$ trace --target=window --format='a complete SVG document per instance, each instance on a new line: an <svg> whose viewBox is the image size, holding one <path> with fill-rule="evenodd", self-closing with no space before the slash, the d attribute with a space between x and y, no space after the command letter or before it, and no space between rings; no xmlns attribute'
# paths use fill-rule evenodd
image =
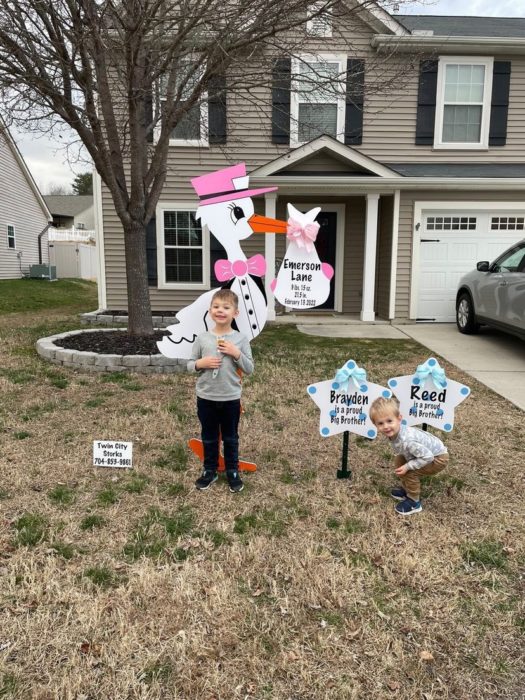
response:
<svg viewBox="0 0 525 700"><path fill-rule="evenodd" d="M476 230L476 225L477 221L476 217L458 216L428 216L426 227L427 231L461 230Z"/></svg>
<svg viewBox="0 0 525 700"><path fill-rule="evenodd" d="M204 243L203 231L199 221L195 217L195 213L191 206L184 208L167 207L163 206L157 210L157 247L159 278L159 288L171 287L189 289L195 289L206 288L209 284L209 252Z"/></svg>
<svg viewBox="0 0 525 700"><path fill-rule="evenodd" d="M290 131L292 145L297 146L325 134L342 141L344 140L345 94L346 66L346 57L338 56L319 56L296 59L292 62L291 122Z"/></svg>
<svg viewBox="0 0 525 700"><path fill-rule="evenodd" d="M524 271L525 265L525 247L521 246L512 251L512 252L502 257L495 262L491 269L498 272L520 272Z"/></svg>
<svg viewBox="0 0 525 700"><path fill-rule="evenodd" d="M523 231L525 223L525 217L505 216L500 217L491 217L491 230L518 230Z"/></svg>
<svg viewBox="0 0 525 700"><path fill-rule="evenodd" d="M323 5L323 3L316 3L311 5L307 9L307 16L311 18L307 20L306 31L309 36L324 37L332 37L332 21L331 17L327 12L321 13L312 18L311 15L318 12Z"/></svg>
<svg viewBox="0 0 525 700"><path fill-rule="evenodd" d="M16 247L15 234L15 227L11 225L7 225L7 238L8 248L13 249Z"/></svg>
<svg viewBox="0 0 525 700"><path fill-rule="evenodd" d="M195 146L207 146L208 107L205 93L199 102L195 104L184 113L171 133L170 140L170 145ZM202 77L204 70L203 66L195 67L187 61L180 69L180 81L179 86L183 83L181 95L182 103L190 97L196 85ZM161 79L160 86L160 92L161 102L165 100L165 81Z"/></svg>
<svg viewBox="0 0 525 700"><path fill-rule="evenodd" d="M460 58L446 57L439 60L434 148L472 149L488 148L493 62L493 58Z"/></svg>

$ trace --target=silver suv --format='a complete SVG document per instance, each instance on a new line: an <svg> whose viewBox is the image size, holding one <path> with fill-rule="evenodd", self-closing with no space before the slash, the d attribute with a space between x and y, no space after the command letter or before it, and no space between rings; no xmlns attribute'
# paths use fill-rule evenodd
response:
<svg viewBox="0 0 525 700"><path fill-rule="evenodd" d="M475 270L468 273L462 277L459 283L456 300L456 320L459 331L468 334L477 333L480 324L490 325L525 339L525 238L511 247L491 263L487 261L478 262Z"/></svg>

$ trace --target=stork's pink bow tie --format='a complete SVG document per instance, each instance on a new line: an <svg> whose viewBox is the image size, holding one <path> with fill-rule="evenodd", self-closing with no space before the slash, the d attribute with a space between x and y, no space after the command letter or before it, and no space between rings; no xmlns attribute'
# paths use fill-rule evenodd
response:
<svg viewBox="0 0 525 700"><path fill-rule="evenodd" d="M227 281L235 277L241 277L247 274L258 276L263 276L266 271L266 262L264 257L259 253L246 260L238 260L232 261L225 259L219 259L215 264L214 269L216 278L221 282Z"/></svg>
<svg viewBox="0 0 525 700"><path fill-rule="evenodd" d="M315 248L314 244L320 227L318 222L314 222L304 225L291 218L287 221L287 237L296 243L299 248L304 247L308 253L311 253Z"/></svg>

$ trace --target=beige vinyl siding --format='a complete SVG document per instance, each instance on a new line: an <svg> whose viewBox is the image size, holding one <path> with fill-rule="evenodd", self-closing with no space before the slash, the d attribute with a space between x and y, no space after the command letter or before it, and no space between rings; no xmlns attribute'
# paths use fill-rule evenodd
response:
<svg viewBox="0 0 525 700"><path fill-rule="evenodd" d="M411 79L407 81L399 92L386 95L372 94L365 95L363 142L358 150L386 164L390 162L475 163L503 162L514 163L523 162L525 156L525 58L518 56L498 56L497 60L507 60L511 62L511 75L506 146L477 150L434 149L430 146L415 146L415 133L417 113L418 79L419 61L415 62Z"/></svg>
<svg viewBox="0 0 525 700"><path fill-rule="evenodd" d="M0 279L16 279L22 276L21 270L29 269L30 265L39 264L38 243L38 236L48 224L47 219L26 176L13 152L10 143L0 131ZM15 248L8 248L7 225L15 226ZM47 234L43 234L42 241L42 262L48 263L48 249ZM18 252L22 254L20 260L17 256Z"/></svg>
<svg viewBox="0 0 525 700"><path fill-rule="evenodd" d="M450 209L454 209L456 203L467 201L478 201L483 202L492 201L496 202L500 201L519 202L524 201L523 193L517 192L490 192L468 191L463 192L409 191L401 193L398 250L396 306L395 318L399 320L409 319L412 246L412 234L415 223L413 221L415 201L429 201L450 202Z"/></svg>
<svg viewBox="0 0 525 700"><path fill-rule="evenodd" d="M390 263L391 257L393 214L394 198L391 196L384 196L380 198L378 242L377 249L375 310L378 317L388 320L389 314L389 302L391 271Z"/></svg>

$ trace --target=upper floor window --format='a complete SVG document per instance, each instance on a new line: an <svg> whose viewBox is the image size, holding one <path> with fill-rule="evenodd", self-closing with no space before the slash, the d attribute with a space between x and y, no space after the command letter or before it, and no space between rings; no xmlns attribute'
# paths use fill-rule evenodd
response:
<svg viewBox="0 0 525 700"><path fill-rule="evenodd" d="M434 142L434 148L474 149L488 148L493 66L493 58L468 58L446 57L440 59L438 70L436 116Z"/></svg>
<svg viewBox="0 0 525 700"><path fill-rule="evenodd" d="M209 283L209 251L205 245L201 224L195 217L194 211L189 207L168 206L163 205L157 212L157 228L158 282L160 288L173 287L188 289L194 289L205 288Z"/></svg>
<svg viewBox="0 0 525 700"><path fill-rule="evenodd" d="M320 12L320 9L323 7L324 3L315 3L307 7L307 13L308 19L306 27L306 31L309 36L320 37L332 37L332 17L326 12Z"/></svg>
<svg viewBox="0 0 525 700"><path fill-rule="evenodd" d="M290 137L291 145L296 146L326 134L343 142L344 138L346 56L324 56L304 57L292 60L292 89L290 105L291 114Z"/></svg>
<svg viewBox="0 0 525 700"><path fill-rule="evenodd" d="M170 135L170 144L186 146L207 146L208 118L208 107L205 94L199 101L184 112ZM188 61L182 64L179 73L179 79L177 89L181 87L181 104L184 105L189 100L196 85L203 75L204 66L197 67ZM160 100L164 103L166 90L165 81L161 79L160 84Z"/></svg>
<svg viewBox="0 0 525 700"><path fill-rule="evenodd" d="M8 248L13 249L16 247L15 234L15 227L11 225L7 225L7 238Z"/></svg>

